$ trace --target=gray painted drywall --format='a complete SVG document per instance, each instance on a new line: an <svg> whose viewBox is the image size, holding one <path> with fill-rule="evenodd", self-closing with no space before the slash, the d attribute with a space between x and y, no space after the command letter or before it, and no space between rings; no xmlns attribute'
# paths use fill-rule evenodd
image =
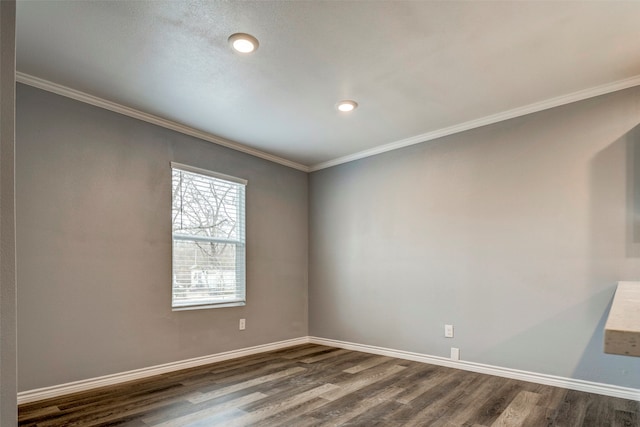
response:
<svg viewBox="0 0 640 427"><path fill-rule="evenodd" d="M304 173L19 84L17 119L17 186L19 390L27 390L310 334L317 336L443 356L459 346L463 360L639 388L640 359L602 353L602 331L616 281L638 279L640 267L640 167L640 89L631 89L312 173L309 187ZM248 306L240 308L178 312L170 311L169 161L185 163L248 179ZM447 340L441 335L444 322L456 325L456 338ZM237 331L238 318L247 317L247 332ZM310 252L310 288L307 296L307 247Z"/></svg>
<svg viewBox="0 0 640 427"><path fill-rule="evenodd" d="M16 119L16 186L18 290L18 390L23 391L298 337L307 335L308 174L34 88L18 84ZM247 305L243 307L171 312L170 161L173 161L247 179ZM238 331L238 319L246 318L247 330Z"/></svg>
<svg viewBox="0 0 640 427"><path fill-rule="evenodd" d="M603 354L603 328L617 280L640 280L640 88L634 88L312 173L310 179L309 334L320 337L448 357L452 346L460 348L462 360L630 387L640 388L640 358ZM443 324L454 324L455 338L444 338Z"/></svg>
<svg viewBox="0 0 640 427"><path fill-rule="evenodd" d="M14 136L15 124L15 1L0 1L0 426L7 426L17 425L16 364L16 267L14 166L15 140Z"/></svg>

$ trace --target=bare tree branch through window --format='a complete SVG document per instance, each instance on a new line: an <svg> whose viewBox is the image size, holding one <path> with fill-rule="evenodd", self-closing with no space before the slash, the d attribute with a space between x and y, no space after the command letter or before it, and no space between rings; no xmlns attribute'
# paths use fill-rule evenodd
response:
<svg viewBox="0 0 640 427"><path fill-rule="evenodd" d="M172 221L173 243L173 306L178 307L223 304L233 302L245 302L245 218L245 184L231 181L174 167L172 174Z"/></svg>

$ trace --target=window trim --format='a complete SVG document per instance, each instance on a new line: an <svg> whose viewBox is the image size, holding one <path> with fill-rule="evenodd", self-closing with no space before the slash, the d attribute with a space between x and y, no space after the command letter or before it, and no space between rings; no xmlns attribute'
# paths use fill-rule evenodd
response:
<svg viewBox="0 0 640 427"><path fill-rule="evenodd" d="M171 169L178 169L186 172L190 172L208 176L210 177L224 180L247 186L248 181L244 179L228 175L200 168L182 164L181 163L171 162Z"/></svg>
<svg viewBox="0 0 640 427"><path fill-rule="evenodd" d="M242 218L244 223L242 228L244 232L241 240L183 235L173 233L173 220L171 233L172 251L171 258L172 262L171 297L171 311L182 311L217 308L245 306L247 290L246 280L246 188L248 181L244 179L200 168L170 161L171 173L173 177L173 171L176 170L193 173L242 185L244 188L243 195L245 200L242 200L243 210ZM241 244L244 252L243 279L243 290L244 300L233 300L225 302L215 303L208 302L200 304L174 305L173 298L174 287L173 280L173 272L174 256L173 251L175 240L190 241L201 241L223 243ZM172 187L172 201L173 199L173 185ZM238 273L238 269L236 265L236 274Z"/></svg>

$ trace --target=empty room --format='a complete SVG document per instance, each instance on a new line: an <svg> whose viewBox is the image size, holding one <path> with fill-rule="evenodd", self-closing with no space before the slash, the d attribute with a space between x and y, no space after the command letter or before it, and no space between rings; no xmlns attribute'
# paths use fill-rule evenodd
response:
<svg viewBox="0 0 640 427"><path fill-rule="evenodd" d="M16 1L0 1L0 426L391 426L640 426L640 1Z"/></svg>

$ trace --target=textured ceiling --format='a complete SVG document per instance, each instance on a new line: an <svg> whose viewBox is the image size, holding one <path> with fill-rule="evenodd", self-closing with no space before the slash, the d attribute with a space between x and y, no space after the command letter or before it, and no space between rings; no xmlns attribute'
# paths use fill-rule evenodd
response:
<svg viewBox="0 0 640 427"><path fill-rule="evenodd" d="M565 95L640 76L640 2L401 2L299 1L275 2L47 1L19 1L17 11L17 71L131 107L309 167L407 139L420 140L421 136ZM260 39L260 48L251 57L231 53L226 38L235 32L247 32ZM355 99L361 106L350 115L339 114L334 106L338 99Z"/></svg>

